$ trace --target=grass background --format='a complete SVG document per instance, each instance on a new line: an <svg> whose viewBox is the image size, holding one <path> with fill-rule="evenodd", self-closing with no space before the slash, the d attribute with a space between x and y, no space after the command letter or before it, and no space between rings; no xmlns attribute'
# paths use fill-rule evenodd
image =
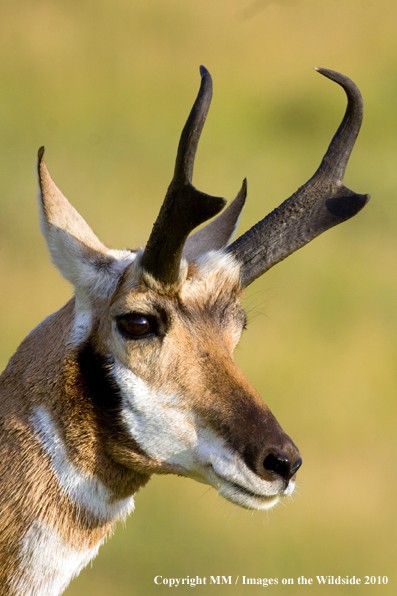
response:
<svg viewBox="0 0 397 596"><path fill-rule="evenodd" d="M396 347L397 107L397 4L392 0L166 0L67 0L4 0L0 5L0 305L1 369L27 332L71 297L71 290L51 265L39 230L36 201L35 155L39 146L46 144L46 159L53 178L105 243L116 248L144 245L171 177L179 135L199 87L198 64L205 64L214 78L214 99L198 151L194 181L203 191L233 199L245 175L249 184L248 203L239 227L242 233L282 201L313 174L345 110L344 91L312 70L315 65L338 70L356 80L365 98L365 120L344 182L356 192L370 192L373 200L357 218L329 232L266 274L248 290L245 301L250 323L236 352L236 359L300 449L304 460L295 497L267 513L250 513L232 506L202 485L181 478L154 478L136 498L136 511L68 589L66 595L124 596L166 594L169 588L154 585L153 576L173 577L223 575L295 579L295 585L268 587L274 595L396 594ZM305 575L389 576L388 586L299 586L295 578ZM257 593L259 586L196 587L201 592L235 595ZM179 587L178 594L190 593L190 587Z"/></svg>

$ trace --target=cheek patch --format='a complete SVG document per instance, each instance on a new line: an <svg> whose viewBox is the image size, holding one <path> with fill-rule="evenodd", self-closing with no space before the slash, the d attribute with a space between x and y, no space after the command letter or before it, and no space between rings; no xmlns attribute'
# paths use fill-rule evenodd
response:
<svg viewBox="0 0 397 596"><path fill-rule="evenodd" d="M129 369L120 363L116 363L114 367L114 378L119 387L122 398L121 403L121 417L130 435L148 455L161 461L165 461L171 457L194 447L197 441L197 435L193 418L187 411L185 407L181 407L182 399L174 395L167 395L156 389L152 388L144 381L138 377Z"/></svg>

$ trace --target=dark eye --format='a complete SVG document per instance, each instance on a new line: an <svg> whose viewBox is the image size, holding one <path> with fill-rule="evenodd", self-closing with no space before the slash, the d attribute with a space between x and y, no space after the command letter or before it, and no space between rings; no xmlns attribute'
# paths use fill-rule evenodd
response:
<svg viewBox="0 0 397 596"><path fill-rule="evenodd" d="M156 320L153 316L136 313L129 313L118 317L117 318L117 326L122 335L128 339L139 339L148 337L156 334L157 328Z"/></svg>

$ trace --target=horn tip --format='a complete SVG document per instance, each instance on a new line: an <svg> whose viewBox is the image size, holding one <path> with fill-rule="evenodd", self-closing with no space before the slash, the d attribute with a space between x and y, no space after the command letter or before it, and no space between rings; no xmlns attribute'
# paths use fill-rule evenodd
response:
<svg viewBox="0 0 397 596"><path fill-rule="evenodd" d="M328 69L327 69L320 67L314 67L314 70L318 72L324 76L333 80L334 80L337 75L340 74L335 71Z"/></svg>
<svg viewBox="0 0 397 596"><path fill-rule="evenodd" d="M346 90L355 91L356 95L360 95L360 94L354 82L350 78L343 74L336 71L319 67L313 68L322 75L331 80L337 83L342 86Z"/></svg>
<svg viewBox="0 0 397 596"><path fill-rule="evenodd" d="M212 78L210 73L206 67L202 65L200 65L200 75L203 81L208 80L212 82Z"/></svg>
<svg viewBox="0 0 397 596"><path fill-rule="evenodd" d="M38 161L41 162L44 156L45 151L45 147L43 146L41 146L38 151Z"/></svg>

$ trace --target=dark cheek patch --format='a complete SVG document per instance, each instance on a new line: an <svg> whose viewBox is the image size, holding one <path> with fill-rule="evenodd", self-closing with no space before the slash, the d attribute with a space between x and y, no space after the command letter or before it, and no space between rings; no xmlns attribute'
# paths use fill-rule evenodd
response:
<svg viewBox="0 0 397 596"><path fill-rule="evenodd" d="M127 432L121 418L122 395L112 373L112 362L110 358L98 353L90 339L88 339L79 352L77 358L79 368L86 395L86 397L91 403L97 419L99 432L106 441L108 436L114 441L141 455L146 454L131 437Z"/></svg>
<svg viewBox="0 0 397 596"><path fill-rule="evenodd" d="M100 409L102 409L118 411L121 403L121 397L119 389L112 376L111 371L111 365L110 361L96 351L91 341L89 339L82 347L77 356L78 364L90 401Z"/></svg>

